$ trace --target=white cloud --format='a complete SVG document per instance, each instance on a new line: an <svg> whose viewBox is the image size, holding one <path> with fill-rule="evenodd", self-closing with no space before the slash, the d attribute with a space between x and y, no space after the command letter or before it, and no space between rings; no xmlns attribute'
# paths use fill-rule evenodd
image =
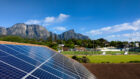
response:
<svg viewBox="0 0 140 79"><path fill-rule="evenodd" d="M136 37L140 37L140 32L132 32L134 33L130 33L122 34L122 36L127 37L131 37L135 38Z"/></svg>
<svg viewBox="0 0 140 79"><path fill-rule="evenodd" d="M26 22L24 23L29 24L41 24L47 26L45 25L49 25L53 23L60 23L65 21L70 15L65 14L61 13L56 17L52 16L45 17L45 19L41 20L29 20Z"/></svg>
<svg viewBox="0 0 140 79"><path fill-rule="evenodd" d="M62 13L58 15L60 16L56 17L52 17L54 16L50 17L46 17L44 21L44 23L59 23L65 21L69 16L70 15L62 14Z"/></svg>
<svg viewBox="0 0 140 79"><path fill-rule="evenodd" d="M140 32L133 32L131 33L127 33L114 35L110 35L105 38L109 39L115 39L128 41L140 41ZM131 39L132 40L130 40L130 39Z"/></svg>
<svg viewBox="0 0 140 79"><path fill-rule="evenodd" d="M62 14L63 13L59 14L58 18L56 18L57 23L58 22L62 22L68 18L69 16L70 15Z"/></svg>
<svg viewBox="0 0 140 79"><path fill-rule="evenodd" d="M128 30L132 31L136 31L140 30L140 19L131 23L125 23L117 25L106 27L100 29L92 30L88 32L87 33L87 34L94 35L108 34L119 32L124 31L128 31Z"/></svg>
<svg viewBox="0 0 140 79"><path fill-rule="evenodd" d="M113 38L120 37L120 35L110 35L105 38Z"/></svg>
<svg viewBox="0 0 140 79"><path fill-rule="evenodd" d="M64 31L68 30L64 27L62 26L59 26L52 28L56 31Z"/></svg>
<svg viewBox="0 0 140 79"><path fill-rule="evenodd" d="M99 35L103 33L99 30L92 30L89 32L86 33L94 36L95 35Z"/></svg>
<svg viewBox="0 0 140 79"><path fill-rule="evenodd" d="M28 21L24 23L28 24L38 24L42 23L38 20L28 20Z"/></svg>
<svg viewBox="0 0 140 79"><path fill-rule="evenodd" d="M44 22L49 23L51 23L55 21L55 17L46 17L44 21Z"/></svg>

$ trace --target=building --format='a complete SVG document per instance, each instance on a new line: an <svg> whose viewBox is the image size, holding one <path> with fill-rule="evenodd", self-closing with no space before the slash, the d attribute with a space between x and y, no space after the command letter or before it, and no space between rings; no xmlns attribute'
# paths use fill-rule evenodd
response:
<svg viewBox="0 0 140 79"><path fill-rule="evenodd" d="M97 48L97 51L121 51L121 49L119 49L112 47L105 47L103 48Z"/></svg>
<svg viewBox="0 0 140 79"><path fill-rule="evenodd" d="M76 47L75 46L74 51L86 51L86 48L84 47Z"/></svg>

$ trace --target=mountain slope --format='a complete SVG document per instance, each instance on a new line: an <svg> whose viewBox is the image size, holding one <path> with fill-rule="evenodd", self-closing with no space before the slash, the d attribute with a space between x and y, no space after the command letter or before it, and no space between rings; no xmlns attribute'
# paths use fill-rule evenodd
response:
<svg viewBox="0 0 140 79"><path fill-rule="evenodd" d="M33 25L29 25L22 23L18 23L14 25L13 26L8 28L0 27L0 35L11 35L20 36L26 38L30 38L41 39L45 39L45 40L51 37L53 39L67 40L70 39L89 39L89 37L78 33L75 33L73 29L65 32L61 34L58 35L54 33L47 31L47 29L39 25L35 25L31 24Z"/></svg>
<svg viewBox="0 0 140 79"><path fill-rule="evenodd" d="M70 39L89 39L89 37L78 33L75 33L74 29L67 31L59 35L58 34L59 39L67 40Z"/></svg>
<svg viewBox="0 0 140 79"><path fill-rule="evenodd" d="M7 35L14 35L24 37L30 38L43 39L47 39L50 35L50 33L43 27L39 25L28 25L21 23L17 23L19 24L16 24L9 28L7 28Z"/></svg>

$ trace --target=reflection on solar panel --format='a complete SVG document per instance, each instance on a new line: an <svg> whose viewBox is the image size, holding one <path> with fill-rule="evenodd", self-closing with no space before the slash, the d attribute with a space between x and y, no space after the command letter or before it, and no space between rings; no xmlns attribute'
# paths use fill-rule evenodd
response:
<svg viewBox="0 0 140 79"><path fill-rule="evenodd" d="M0 44L0 79L95 79L95 77L83 66L79 63L60 54L49 49L50 48L42 47L32 46L16 45Z"/></svg>

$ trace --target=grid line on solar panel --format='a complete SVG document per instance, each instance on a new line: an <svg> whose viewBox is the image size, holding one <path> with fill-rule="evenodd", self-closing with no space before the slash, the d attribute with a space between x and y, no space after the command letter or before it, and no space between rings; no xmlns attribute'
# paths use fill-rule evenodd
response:
<svg viewBox="0 0 140 79"><path fill-rule="evenodd" d="M66 67L62 65L64 63L58 63L57 61L51 60L49 61L51 62L47 62L53 64L54 61L55 63L55 65L59 66L63 66L61 67L63 68L70 71L75 71L73 69ZM76 75L76 72L75 73Z"/></svg>
<svg viewBox="0 0 140 79"><path fill-rule="evenodd" d="M73 65L76 72L80 78L81 79L81 77L78 72L76 68L75 67L75 62L73 62Z"/></svg>
<svg viewBox="0 0 140 79"><path fill-rule="evenodd" d="M30 56L24 54L16 50L14 50L20 54L24 55L34 60L39 62L39 61L35 59L30 57ZM9 46L8 48L10 48ZM41 62L40 61L40 63L41 63Z"/></svg>
<svg viewBox="0 0 140 79"><path fill-rule="evenodd" d="M36 71L31 74L34 75L40 78L41 79L63 79L50 74L43 71L39 69L36 70Z"/></svg>
<svg viewBox="0 0 140 79"><path fill-rule="evenodd" d="M30 54L32 55L36 55L34 54L36 52L33 52L30 50ZM16 47L15 46L11 46L14 47L11 49L16 49ZM23 50L22 48L22 51L27 52L29 52L29 51ZM36 53L38 57L38 55L41 56L37 53L39 52ZM45 60L45 58L41 58L44 60ZM20 47L19 49L21 49ZM21 51L20 53L22 53ZM11 48L11 47L10 46L10 48ZM42 53L42 52L41 51L41 53ZM47 53L47 52L46 51L46 53ZM51 53L50 54L51 56ZM52 53L52 55L53 55L53 54ZM46 58L49 56L45 55L48 56Z"/></svg>
<svg viewBox="0 0 140 79"><path fill-rule="evenodd" d="M13 67L12 68L22 72L22 73L26 73L24 74L29 73L25 71L18 68L7 63L1 60L0 61L1 62L9 66L9 67ZM36 78L38 77L31 75L32 76ZM24 76L24 75L23 74L23 76Z"/></svg>
<svg viewBox="0 0 140 79"><path fill-rule="evenodd" d="M64 69L69 71L70 72L75 73L73 74L77 75L75 71L75 70L68 68L63 65L56 62L55 61L55 65L63 68ZM52 61L51 62L47 62L53 64Z"/></svg>
<svg viewBox="0 0 140 79"><path fill-rule="evenodd" d="M47 71L43 70L44 71L51 74L53 73L51 73ZM35 65L31 64L29 64L33 66ZM19 57L18 59L20 59ZM56 52L56 54L57 54L57 53ZM16 58L17 58L17 57L16 56ZM21 58L21 60L22 60L22 59ZM54 75L55 74L53 74L53 75Z"/></svg>
<svg viewBox="0 0 140 79"><path fill-rule="evenodd" d="M56 66L57 65L64 68L64 69L68 70L73 71L73 69L68 68L63 65L62 64L52 60L47 63L49 63L53 64L54 62Z"/></svg>
<svg viewBox="0 0 140 79"><path fill-rule="evenodd" d="M54 68L49 65L44 64L44 66L48 66L43 68L42 66L41 69L44 68L42 69L49 67L59 72L61 73L59 74L63 74L73 78L73 76L69 75L71 74L66 73L63 71L58 70L58 68Z"/></svg>
<svg viewBox="0 0 140 79"><path fill-rule="evenodd" d="M58 54L59 53L55 53L54 55L46 60L34 69L31 71L26 75L21 79L23 79L27 78L29 76L38 69L47 62L48 62L48 60L52 58L54 56ZM49 73L59 78L61 77L56 76L56 75L49 72L47 73Z"/></svg>
<svg viewBox="0 0 140 79"><path fill-rule="evenodd" d="M37 62L29 57L20 53L16 51L13 51L13 49L6 49L12 51L11 53L10 51L10 54L14 52L15 53L19 53L17 54L12 54L15 56L28 62L34 65L37 65L41 63ZM7 50L7 52L8 52L8 51Z"/></svg>
<svg viewBox="0 0 140 79"><path fill-rule="evenodd" d="M0 56L1 57L8 57L6 56ZM14 55L19 55L17 54L16 54Z"/></svg>
<svg viewBox="0 0 140 79"><path fill-rule="evenodd" d="M60 61L64 59L64 58L61 58L63 57L65 56L61 56L61 57L60 59L60 56L57 56L53 59L51 59L61 64L63 64L64 64L64 68L65 66L70 69L74 69L74 67L72 67L72 64L70 59L66 58L65 59L63 62L63 63ZM59 60L58 61L58 59L59 59ZM51 61L51 60L50 59L50 61Z"/></svg>
<svg viewBox="0 0 140 79"><path fill-rule="evenodd" d="M44 57L46 58L42 57L43 56L46 54L44 54L41 56L41 55L37 53L40 53L36 51L36 56L40 58L41 61L45 60L48 56ZM35 51L34 53L31 49L30 53L31 55L35 55ZM23 49L22 48L23 51L28 52L27 50ZM22 49L20 47L17 48ZM47 53L46 51L45 53ZM41 51L41 53L42 53L42 52Z"/></svg>
<svg viewBox="0 0 140 79"><path fill-rule="evenodd" d="M14 69L10 66L6 64L4 64L6 63L0 60L0 78L7 79L12 78L21 78L25 73L22 72L18 70ZM16 77L16 76L17 76L18 77Z"/></svg>
<svg viewBox="0 0 140 79"><path fill-rule="evenodd" d="M85 77L85 79L88 75L85 73L84 74L80 72L82 71L78 69L77 70L78 72L81 77ZM87 71L83 71L85 72Z"/></svg>
<svg viewBox="0 0 140 79"><path fill-rule="evenodd" d="M30 46L31 49L32 48L36 48L34 50L38 51L37 48L45 50L52 53L55 53L51 51L53 50L51 50L46 48L47 47L42 47ZM22 45L24 46L18 45L15 46L26 48L26 49L29 48L29 46L26 46Z"/></svg>
<svg viewBox="0 0 140 79"><path fill-rule="evenodd" d="M60 62L58 62L52 59L52 60L49 60L50 62L49 63L55 62L56 65L58 65L58 66L61 65L62 68L66 69L66 70L72 71L72 72L75 72L75 74L79 75L76 72L74 69L74 68L72 69L72 68L67 67L68 65L64 65L63 63ZM66 63L65 63L66 64ZM62 65L63 64L63 65Z"/></svg>
<svg viewBox="0 0 140 79"><path fill-rule="evenodd" d="M89 72L88 71L84 66L80 66L80 64L79 63L75 61L75 65L77 69L77 71L78 71L80 76L86 78L90 76L92 74ZM92 77L94 77L93 74ZM84 73L81 73L82 72Z"/></svg>
<svg viewBox="0 0 140 79"><path fill-rule="evenodd" d="M64 69L64 68L54 64L46 62L48 63L46 64L48 64L56 68L57 66L60 70L61 69L65 72L70 74L71 75L77 76L78 78L77 74L74 73L66 69Z"/></svg>
<svg viewBox="0 0 140 79"><path fill-rule="evenodd" d="M80 76L85 77L89 76L88 75L86 71L87 70L81 71L83 70L79 67L81 66L76 67L76 68ZM83 73L81 73L82 71ZM84 73L85 71L86 73ZM75 66L76 66L76 65L75 64Z"/></svg>
<svg viewBox="0 0 140 79"><path fill-rule="evenodd" d="M48 62L44 63L44 66L50 67L51 70L51 68L57 71L61 71L61 73L66 73L66 75L72 75L73 76L74 75L73 79L75 77L76 79L78 75L78 79L79 77L79 73L77 76L76 66L77 67L79 68L77 68L79 72L81 77L86 78L88 78L90 75L91 79L92 77L91 73L80 73L86 71L88 72L87 69L83 68L84 67L80 64L76 62L75 64L74 61L73 61L68 58L63 56L64 55L58 54L51 58L52 60L48 60L48 61L52 61L53 59L54 62L55 60L54 65L52 62ZM38 47L34 47L32 46L33 49L31 51L33 56L35 53L36 51L38 55L39 52L38 49L37 51ZM46 72L46 69L42 69L42 67L40 67L36 70L40 69L43 73ZM50 66L55 65L55 67L59 64L57 63L60 63L58 67L59 67L57 70L57 68L53 68ZM65 66L70 68L68 69L72 69L70 70L61 68L63 67L61 66L65 67ZM54 73L53 72L50 74L54 74L53 75L56 73L56 74L57 74L56 76L60 78L62 78L58 76L59 74L58 75L56 72ZM41 62L37 59L35 59L31 57L30 58L36 61L37 61ZM26 49L24 46L17 47L19 46L15 45L16 47L22 49L20 50L24 50L19 47L24 47ZM55 53L55 54L57 53L53 51L48 52L51 53ZM48 53L47 49L48 50L47 48L44 47L44 49L46 49L46 51L43 51L46 52L47 51ZM51 63L51 65L49 64L50 65L47 64L46 66L46 63ZM20 54L22 52L18 50ZM29 48L31 47L27 46L25 46ZM26 51L27 52L29 53L30 52ZM49 70L47 71L52 72L50 71ZM27 77L28 78L30 75ZM40 52L42 52L41 50ZM80 68L78 67L80 66ZM76 74L75 72L76 70ZM84 69L81 69L82 68Z"/></svg>
<svg viewBox="0 0 140 79"><path fill-rule="evenodd" d="M29 54L31 55L25 54L30 52L26 51L25 52L23 49L17 49L17 51L21 54L26 56L32 59L33 59L35 54L31 53ZM21 50L22 50L23 50L22 52ZM39 57L39 56L38 55L38 57ZM47 57L46 56L46 58L47 58ZM41 62L41 61L40 60L40 62Z"/></svg>
<svg viewBox="0 0 140 79"><path fill-rule="evenodd" d="M68 74L66 74L63 72L64 73L60 72L56 72L60 70L54 71L53 69L55 68L51 69L53 68L49 68L44 65L44 66L41 67L41 68L46 70L56 75L57 75L62 78L66 78L69 79L67 78L72 79L77 79L75 77Z"/></svg>
<svg viewBox="0 0 140 79"><path fill-rule="evenodd" d="M52 68L58 71L71 77L73 77L65 73L54 68ZM46 65L47 66L51 68L53 67ZM41 67L41 69L42 69L42 68Z"/></svg>
<svg viewBox="0 0 140 79"><path fill-rule="evenodd" d="M74 61L69 59L69 58L65 58L64 56L59 54L60 56L55 57L53 60L56 60L57 62L62 63L61 60L57 60L59 58L59 59L63 59L64 60L63 63L64 65L67 65L67 67L70 67L71 68L72 67L72 64L70 64L71 63L71 61ZM64 58L60 58L60 56ZM67 64L64 63L67 63ZM69 63L68 62L69 62ZM68 64L68 65L67 65Z"/></svg>
<svg viewBox="0 0 140 79"><path fill-rule="evenodd" d="M69 65L66 65L66 63L59 62L55 60L54 59L50 60L50 62L55 62L56 64L63 64L64 69L66 67L66 69L70 69L70 70L73 70L74 68L73 69L71 67L66 67L66 66L69 66ZM64 65L65 64L65 65ZM72 66L72 65L71 66Z"/></svg>
<svg viewBox="0 0 140 79"><path fill-rule="evenodd" d="M65 70L73 74L75 74L68 70L63 68L62 66L64 66L61 64L61 66L55 65L55 68L57 68L57 71L59 69L59 71L63 72L64 73L64 71L63 70ZM54 66L54 64L51 63L51 62L47 62L47 66L50 66L51 67L51 66ZM62 67L63 69L61 69ZM75 75L77 75L76 73ZM48 64L48 63L50 63ZM55 63L55 64L57 64ZM49 60L50 61L50 60ZM51 64L51 65L50 64ZM68 74L68 73L67 73Z"/></svg>
<svg viewBox="0 0 140 79"><path fill-rule="evenodd" d="M10 55L8 58L5 59L3 58L1 60L6 60L9 61L9 63L13 64L13 65L16 65L13 62L11 62L11 60L15 61L15 62L20 62L20 63L18 63L19 65L17 65L19 67L23 69L25 68L27 69L28 72L30 69L34 68L32 67L32 64L29 63L15 56L10 54L0 49L0 51L6 53L7 55ZM29 66L28 68L26 68L27 66L23 68L21 67L21 65L23 65L26 63ZM10 57L11 57L11 60L10 60ZM29 68L30 66L31 68ZM20 62L20 61L22 61ZM21 62L23 62L21 63ZM14 59L14 60L13 59ZM20 66L19 65L20 65Z"/></svg>
<svg viewBox="0 0 140 79"><path fill-rule="evenodd" d="M36 78L32 76L29 76L25 79L41 79L37 77L38 78Z"/></svg>

